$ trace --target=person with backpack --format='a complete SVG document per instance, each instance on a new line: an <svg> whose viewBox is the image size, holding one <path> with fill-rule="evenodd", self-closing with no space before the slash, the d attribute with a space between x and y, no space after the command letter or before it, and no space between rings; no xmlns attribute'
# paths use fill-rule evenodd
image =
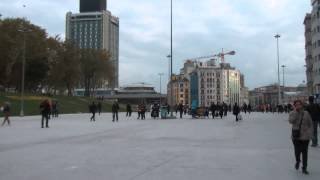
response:
<svg viewBox="0 0 320 180"><path fill-rule="evenodd" d="M296 160L295 167L296 170L299 170L300 164L300 157L302 153L302 173L305 174L310 174L307 170L308 160L308 149L309 143L312 138L313 134L313 124L312 119L308 111L304 111L303 106L303 104L301 100L296 100L295 102L294 100L294 105L295 109L289 115L289 122L292 126L292 139L294 147L295 156Z"/></svg>
<svg viewBox="0 0 320 180"><path fill-rule="evenodd" d="M314 103L314 98L315 97L311 96L309 98L309 104L306 108L306 109L309 113L311 116L313 123L313 132L312 147L317 147L318 145L318 127L320 124L320 107L319 105Z"/></svg>

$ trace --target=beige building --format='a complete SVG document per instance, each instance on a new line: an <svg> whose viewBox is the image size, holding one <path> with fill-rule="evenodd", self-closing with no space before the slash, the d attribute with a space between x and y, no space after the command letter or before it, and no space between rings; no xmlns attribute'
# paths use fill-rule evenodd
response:
<svg viewBox="0 0 320 180"><path fill-rule="evenodd" d="M189 80L182 75L173 75L173 77L171 83L168 84L168 97L171 97L171 89L173 97L168 99L168 103L171 105L175 105L181 103L184 105L189 104L190 104L189 93Z"/></svg>
<svg viewBox="0 0 320 180"><path fill-rule="evenodd" d="M179 77L171 82L174 96L174 104L180 101L186 102L187 98L185 97L188 96L188 104L191 104L192 102L196 102L198 106L210 106L211 103L220 103L224 102L228 104L240 103L240 95L241 97L240 88L240 79L241 75L240 71L232 67L227 63L221 63L217 66L215 60L210 60L206 62L195 61L187 60L184 65L180 72L180 75L175 77ZM170 102L171 89L170 83L168 86L168 101ZM188 85L188 88L185 86Z"/></svg>

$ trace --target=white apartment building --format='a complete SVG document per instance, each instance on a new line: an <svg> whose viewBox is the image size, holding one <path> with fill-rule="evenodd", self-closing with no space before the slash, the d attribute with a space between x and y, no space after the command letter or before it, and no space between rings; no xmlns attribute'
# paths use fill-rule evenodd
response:
<svg viewBox="0 0 320 180"><path fill-rule="evenodd" d="M227 63L222 63L218 66L210 62L204 63L195 63L197 64L194 70L190 75L190 103L196 102L200 106L210 106L211 103L223 103L229 104L240 103L240 75L241 75L240 71L232 67Z"/></svg>
<svg viewBox="0 0 320 180"><path fill-rule="evenodd" d="M308 86L311 90L308 92L314 94L312 95L318 94L319 96L320 92L320 0L311 0L312 8L312 9L311 13L306 15L306 17L304 21L305 27L306 33L305 31L306 41L306 62L307 70L306 72L307 76ZM312 90L311 88L311 82L312 84Z"/></svg>

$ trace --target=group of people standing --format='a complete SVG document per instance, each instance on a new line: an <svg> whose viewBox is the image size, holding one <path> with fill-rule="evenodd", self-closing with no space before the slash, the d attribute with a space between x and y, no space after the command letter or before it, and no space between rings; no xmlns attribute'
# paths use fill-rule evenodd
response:
<svg viewBox="0 0 320 180"><path fill-rule="evenodd" d="M96 121L95 116L95 115L97 111L99 115L100 115L102 111L102 105L100 101L99 101L97 105L93 100L92 104L89 105L89 112L93 114L92 115L90 118L90 122L94 122ZM118 113L120 108L118 102L115 101L112 105L111 110L112 108L112 122L118 122Z"/></svg>
<svg viewBox="0 0 320 180"><path fill-rule="evenodd" d="M290 104L275 105L267 104L259 104L261 105L257 105L255 109L256 111L264 113L290 113L293 109L294 107Z"/></svg>

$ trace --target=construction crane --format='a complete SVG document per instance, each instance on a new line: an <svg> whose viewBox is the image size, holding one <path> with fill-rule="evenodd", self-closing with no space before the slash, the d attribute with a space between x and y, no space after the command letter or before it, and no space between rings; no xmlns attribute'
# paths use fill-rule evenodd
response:
<svg viewBox="0 0 320 180"><path fill-rule="evenodd" d="M223 63L225 62L225 56L228 55L235 55L236 53L235 51L231 51L226 53L225 54L223 49L222 48L222 52L217 54L206 56L199 57L195 58L187 59L193 61L197 61L202 59L206 59L213 58L213 59L217 57L220 58L222 64Z"/></svg>

